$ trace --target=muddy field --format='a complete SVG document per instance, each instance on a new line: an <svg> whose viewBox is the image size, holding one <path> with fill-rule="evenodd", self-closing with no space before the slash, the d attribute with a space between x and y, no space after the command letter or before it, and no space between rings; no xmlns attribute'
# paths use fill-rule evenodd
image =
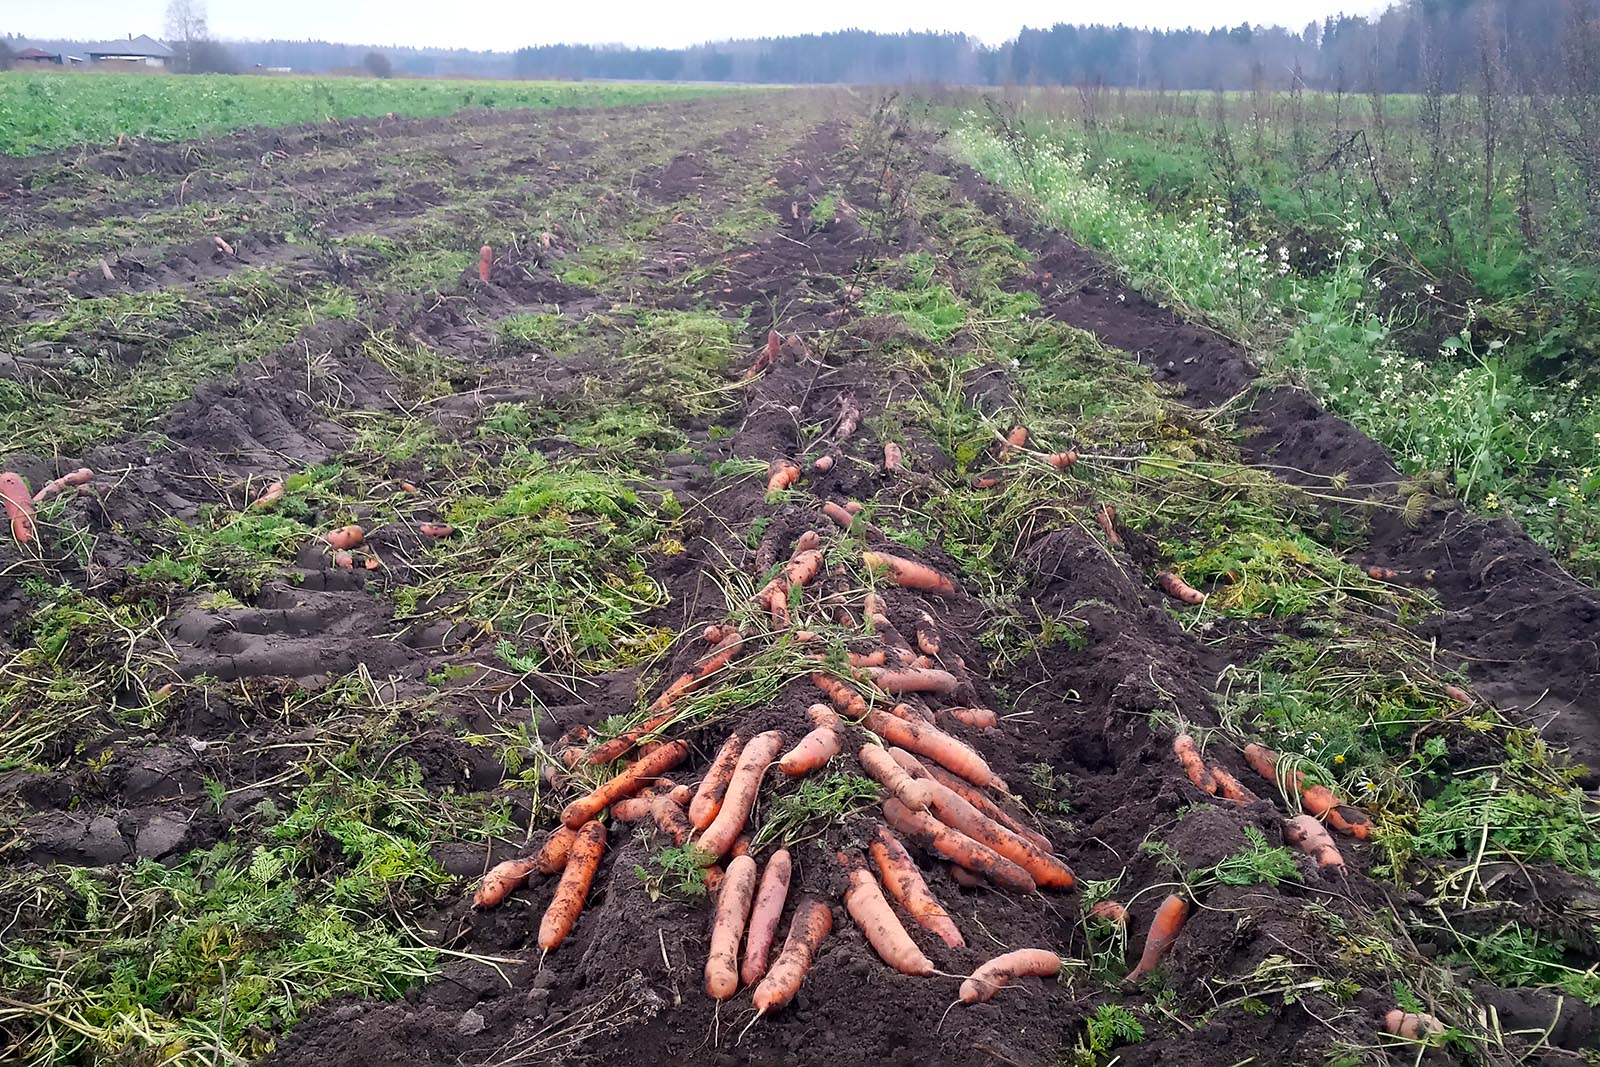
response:
<svg viewBox="0 0 1600 1067"><path fill-rule="evenodd" d="M360 121L0 162L0 464L34 489L85 466L94 480L40 502L31 540L0 539L0 1061L25 1063L590 1064L699 1058L719 1064L1584 1064L1600 1044L1600 834L1589 765L1600 767L1600 602L1513 527L1468 515L1297 389L1259 381L1245 353L1126 290L1105 266L948 159L933 131L869 94L771 94L616 109ZM718 1005L704 991L715 879L653 819L608 818L605 851L572 933L546 954L537 939L559 877L533 874L496 908L471 905L484 872L542 847L567 805L622 768L588 756L649 719L668 683L704 662L710 625L738 649L637 741L688 743L670 778L696 786L730 734L802 739L827 686L845 719L840 754L811 775L768 771L745 829L758 864L785 848L794 865L779 941L802 897L827 903L834 920L794 1001L755 1020L749 988ZM974 789L1072 869L1073 886L1009 891L900 834L965 943L954 948L899 913L939 975L904 976L883 963L843 905L849 868L872 864L886 799L857 756L887 719L954 737L997 777ZM1285 840L1296 769L1338 793L1362 835L1333 834L1343 865L1326 866ZM955 1004L963 974L1018 947L1056 952L1060 977L1020 979L984 1004ZM1240 802L1192 783L1173 750L1180 734L1255 795ZM1126 981L1168 896L1188 905L1177 940L1152 973ZM915 559L950 577L954 591L905 588L866 552ZM1422 1041L1384 1033L1395 1008L1438 1020ZM877 656L944 690L898 697ZM809 557L817 565L773 601L768 581ZM1241 755L1252 741L1281 754L1270 780ZM1207 594L1195 605L1162 592L1166 572ZM318 536L354 523L363 537L343 551ZM1127 907L1124 923L1089 914L1107 899ZM863 505L845 529L821 507Z"/></svg>

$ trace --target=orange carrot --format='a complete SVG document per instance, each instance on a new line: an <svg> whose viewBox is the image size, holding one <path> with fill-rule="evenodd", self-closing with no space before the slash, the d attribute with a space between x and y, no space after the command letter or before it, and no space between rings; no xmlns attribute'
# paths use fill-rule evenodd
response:
<svg viewBox="0 0 1600 1067"><path fill-rule="evenodd" d="M1029 436L1026 427L1020 425L1013 428L1006 436L1004 444L999 447L998 452L999 459L1007 459L1013 452L1026 446Z"/></svg>
<svg viewBox="0 0 1600 1067"><path fill-rule="evenodd" d="M658 731L671 722L676 713L670 710L652 717L639 725L596 747L587 757L587 761L591 766L613 762L623 756L644 738Z"/></svg>
<svg viewBox="0 0 1600 1067"><path fill-rule="evenodd" d="M712 822L700 835L696 843L710 864L727 854L735 839L743 829L758 792L762 778L782 747L784 738L780 731L774 730L757 735L741 751L721 806Z"/></svg>
<svg viewBox="0 0 1600 1067"><path fill-rule="evenodd" d="M321 539L332 548L339 550L346 550L351 549L361 544L365 536L365 531L361 525L351 524L321 535Z"/></svg>
<svg viewBox="0 0 1600 1067"><path fill-rule="evenodd" d="M671 794L663 794L655 797L652 802L651 814L658 827L672 839L675 845L681 845L691 837L693 830L688 817L683 808Z"/></svg>
<svg viewBox="0 0 1600 1067"><path fill-rule="evenodd" d="M282 499L286 492L286 484L282 481L274 481L251 503L250 508L261 508L266 507Z"/></svg>
<svg viewBox="0 0 1600 1067"><path fill-rule="evenodd" d="M799 479L801 471L798 466L784 459L774 459L769 464L769 475L766 490L769 494L785 489L793 485Z"/></svg>
<svg viewBox="0 0 1600 1067"><path fill-rule="evenodd" d="M1049 852L1054 852L1053 844L1043 835L1008 813L992 800L978 787L941 767L937 763L917 761L915 756L895 749L890 751L913 776L917 773L909 767L907 761L915 762L927 775L949 788L990 818L1000 823Z"/></svg>
<svg viewBox="0 0 1600 1067"><path fill-rule="evenodd" d="M565 808L562 814L562 824L576 829L583 826L616 801L635 794L649 785L653 779L683 762L688 752L687 741L679 740L665 745L635 762L625 770L584 797L574 801Z"/></svg>
<svg viewBox="0 0 1600 1067"><path fill-rule="evenodd" d="M889 472L894 472L900 470L903 462L903 450L899 444L891 441L884 444L884 469Z"/></svg>
<svg viewBox="0 0 1600 1067"><path fill-rule="evenodd" d="M1093 906L1088 913L1091 918L1096 918L1122 925L1126 925L1128 918L1127 908L1119 902L1114 900L1102 900Z"/></svg>
<svg viewBox="0 0 1600 1067"><path fill-rule="evenodd" d="M768 958L788 891L792 868L791 857L787 850L780 849L769 859L761 878L749 919L749 927L745 942L745 956L739 975L744 984L753 985L766 974Z"/></svg>
<svg viewBox="0 0 1600 1067"><path fill-rule="evenodd" d="M21 545L34 541L36 512L28 485L22 477L14 472L7 471L0 474L0 495L9 516L12 535Z"/></svg>
<svg viewBox="0 0 1600 1067"><path fill-rule="evenodd" d="M1241 806L1253 804L1258 798L1224 768L1214 764L1209 767L1209 773L1216 784L1217 794Z"/></svg>
<svg viewBox="0 0 1600 1067"><path fill-rule="evenodd" d="M493 260L493 251L490 245L485 244L480 249L478 265L479 281L487 283L490 279L490 271Z"/></svg>
<svg viewBox="0 0 1600 1067"><path fill-rule="evenodd" d="M735 858L749 854L751 849L752 843L748 833L741 833L734 841L729 851L729 856Z"/></svg>
<svg viewBox="0 0 1600 1067"><path fill-rule="evenodd" d="M220 235L213 235L212 240L214 247L220 252L229 256L236 256L234 247Z"/></svg>
<svg viewBox="0 0 1600 1067"><path fill-rule="evenodd" d="M636 796L622 799L613 804L609 810L613 818L619 822L633 822L653 817L654 801L664 793L653 790L648 790Z"/></svg>
<svg viewBox="0 0 1600 1067"><path fill-rule="evenodd" d="M578 831L570 827L563 825L552 832L534 857L534 872L547 875L555 873L565 868L573 842L576 838Z"/></svg>
<svg viewBox="0 0 1600 1067"><path fill-rule="evenodd" d="M910 669L899 669L879 667L870 671L871 678L878 687L888 693L895 694L924 692L943 694L953 694L960 684L957 678L947 671L936 668Z"/></svg>
<svg viewBox="0 0 1600 1067"><path fill-rule="evenodd" d="M737 992L739 984L738 951L749 917L756 888L757 864L750 856L744 855L735 858L728 864L717 902L705 972L706 993L717 1001L727 1000Z"/></svg>
<svg viewBox="0 0 1600 1067"><path fill-rule="evenodd" d="M1378 581L1393 581L1396 577L1396 572L1388 568L1375 565L1368 567L1366 572L1370 579Z"/></svg>
<svg viewBox="0 0 1600 1067"><path fill-rule="evenodd" d="M915 976L928 976L934 972L934 965L911 938L893 911L877 882L869 871L860 865L859 857L852 859L840 852L839 859L847 865L848 886L845 896L845 908L879 957L900 973Z"/></svg>
<svg viewBox="0 0 1600 1067"><path fill-rule="evenodd" d="M1186 733L1179 733L1173 743L1173 751L1177 755L1188 778L1195 787L1208 794L1216 794L1217 785L1213 776L1208 771L1192 737Z"/></svg>
<svg viewBox="0 0 1600 1067"><path fill-rule="evenodd" d="M944 708L945 712L967 726L978 729L992 729L997 727L998 721L997 713L990 709L961 707Z"/></svg>
<svg viewBox="0 0 1600 1067"><path fill-rule="evenodd" d="M864 510L864 505L857 501L846 501L843 506L845 511L853 516L858 515Z"/></svg>
<svg viewBox="0 0 1600 1067"><path fill-rule="evenodd" d="M1324 818L1336 830L1363 840L1370 838L1372 822L1366 812L1345 804L1327 786L1306 784L1303 771L1294 770L1288 776L1289 782L1300 795L1304 810L1320 818ZM1279 781L1277 766L1279 759L1277 753L1263 745L1252 743L1245 745L1243 753L1247 762L1258 774L1270 781Z"/></svg>
<svg viewBox="0 0 1600 1067"><path fill-rule="evenodd" d="M1243 755L1253 770L1270 781L1276 781L1278 777L1276 766L1278 757L1274 751L1262 745L1255 743L1248 743L1243 750Z"/></svg>
<svg viewBox="0 0 1600 1067"><path fill-rule="evenodd" d="M491 908L497 906L536 869L536 861L533 857L502 861L487 872L474 895L473 906L479 909Z"/></svg>
<svg viewBox="0 0 1600 1067"><path fill-rule="evenodd" d="M83 467L49 481L33 496L32 500L36 505L68 489L85 485L93 480L94 472L91 468Z"/></svg>
<svg viewBox="0 0 1600 1067"><path fill-rule="evenodd" d="M1443 1033L1447 1027L1431 1014L1406 1012L1397 1008L1386 1013L1383 1025L1385 1032L1391 1035L1411 1040L1425 1039L1431 1035Z"/></svg>
<svg viewBox="0 0 1600 1067"><path fill-rule="evenodd" d="M848 530L851 526L855 516L836 503L829 501L823 503L822 508L823 513L842 529Z"/></svg>
<svg viewBox="0 0 1600 1067"><path fill-rule="evenodd" d="M1131 987L1136 985L1151 973L1160 963L1175 941L1188 914L1189 904L1181 897L1174 894L1166 897L1158 908L1147 937L1141 957L1137 965L1124 979L1124 985Z"/></svg>
<svg viewBox="0 0 1600 1067"><path fill-rule="evenodd" d="M889 554L868 551L862 553L862 560L865 566L875 572L882 570L886 579L892 584L905 588L929 592L947 596L954 595L957 590L953 581L925 564Z"/></svg>
<svg viewBox="0 0 1600 1067"><path fill-rule="evenodd" d="M680 698L699 687L708 677L727 666L743 647L743 635L735 629L719 643L689 671L683 674L663 691L652 704L649 710L659 712L671 706Z"/></svg>
<svg viewBox="0 0 1600 1067"><path fill-rule="evenodd" d="M955 792L930 777L923 781L929 812L946 826L976 841L1025 870L1040 887L1070 889L1076 882L1071 870L1051 853L989 818Z"/></svg>
<svg viewBox="0 0 1600 1067"><path fill-rule="evenodd" d="M433 539L441 539L451 537L454 532L453 526L445 523L429 522L419 523L418 530L422 535Z"/></svg>
<svg viewBox="0 0 1600 1067"><path fill-rule="evenodd" d="M686 809L691 801L695 791L693 787L685 784L672 787L667 793L668 797L678 806Z"/></svg>
<svg viewBox="0 0 1600 1067"><path fill-rule="evenodd" d="M815 728L778 761L779 770L788 776L796 777L811 773L824 765L839 752L842 744L842 725L834 711L823 704L811 705L807 713Z"/></svg>
<svg viewBox="0 0 1600 1067"><path fill-rule="evenodd" d="M986 473L979 475L975 475L971 480L970 484L973 489L985 490L994 488L1001 484L1003 480L997 473Z"/></svg>
<svg viewBox="0 0 1600 1067"><path fill-rule="evenodd" d="M742 737L736 733L729 735L702 781L688 808L689 821L695 830L701 830L710 825L722 803L744 744Z"/></svg>
<svg viewBox="0 0 1600 1067"><path fill-rule="evenodd" d="M818 548L808 547L797 551L780 575L772 580L757 598L768 605L776 623L783 626L788 624L788 603L794 589L805 585L812 581L820 570L823 560L823 554Z"/></svg>
<svg viewBox="0 0 1600 1067"><path fill-rule="evenodd" d="M753 1001L758 1017L789 1003L797 993L821 943L832 930L833 920L831 909L825 904L812 898L803 898L797 905L783 950L754 992Z"/></svg>
<svg viewBox="0 0 1600 1067"><path fill-rule="evenodd" d="M923 654L932 657L938 656L940 647L939 631L933 618L927 612L922 612L916 625L915 632L918 648Z"/></svg>
<svg viewBox="0 0 1600 1067"><path fill-rule="evenodd" d="M1108 504L1102 504L1096 514L1097 521L1107 536L1108 541L1112 546L1122 545L1122 540L1116 531L1115 524L1116 515L1114 509Z"/></svg>
<svg viewBox="0 0 1600 1067"><path fill-rule="evenodd" d="M723 868L718 864L714 864L705 868L703 874L706 887L714 899L721 889L725 875Z"/></svg>
<svg viewBox="0 0 1600 1067"><path fill-rule="evenodd" d="M868 709L864 698L848 685L830 675L815 671L811 676L812 684L830 698L836 708L851 719L860 719L867 714Z"/></svg>
<svg viewBox="0 0 1600 1067"><path fill-rule="evenodd" d="M964 939L950 917L933 896L916 865L899 841L887 827L881 825L871 846L871 853L878 866L884 885L896 900L919 925L941 938L947 946L954 948L964 947Z"/></svg>
<svg viewBox="0 0 1600 1067"><path fill-rule="evenodd" d="M847 653L846 658L850 666L858 668L881 667L885 665L887 654L884 649L880 648L868 653L859 653L851 652Z"/></svg>
<svg viewBox="0 0 1600 1067"><path fill-rule="evenodd" d="M926 790L918 787L915 781L887 750L878 745L868 744L861 747L858 754L858 760L867 775L884 786L888 792L914 810L925 810L927 805Z"/></svg>
<svg viewBox="0 0 1600 1067"><path fill-rule="evenodd" d="M948 872L953 880L962 888L971 889L983 888L985 883L982 877L958 864L950 863L947 867Z"/></svg>
<svg viewBox="0 0 1600 1067"><path fill-rule="evenodd" d="M547 952L555 948L567 937L581 912L603 855L606 839L605 825L597 821L590 821L581 828L572 844L567 863L550 904L541 921L539 943L541 949Z"/></svg>
<svg viewBox="0 0 1600 1067"><path fill-rule="evenodd" d="M339 550L333 553L333 563L335 567L343 569L353 569L354 565L354 556L348 551Z"/></svg>
<svg viewBox="0 0 1600 1067"><path fill-rule="evenodd" d="M999 887L1019 892L1032 893L1038 887L1029 873L987 846L942 823L926 812L917 812L895 798L885 799L883 807L889 825L918 847L982 875Z"/></svg>
<svg viewBox="0 0 1600 1067"><path fill-rule="evenodd" d="M1323 825L1313 815L1303 814L1284 821L1283 828L1284 840L1315 860L1322 867L1344 867L1344 860Z"/></svg>
<svg viewBox="0 0 1600 1067"><path fill-rule="evenodd" d="M835 461L833 455L825 454L816 458L812 464L812 469L820 473L825 473L829 471L833 468Z"/></svg>
<svg viewBox="0 0 1600 1067"><path fill-rule="evenodd" d="M907 722L874 709L866 713L863 725L890 743L917 755L931 759L973 784L1009 793L1005 783L995 775L981 756L960 741L931 725Z"/></svg>
<svg viewBox="0 0 1600 1067"><path fill-rule="evenodd" d="M1062 960L1053 952L1041 949L1022 949L1006 953L983 964L964 981L959 992L959 1000L965 1004L987 1002L1014 978L1031 976L1045 978L1053 977L1059 973Z"/></svg>
<svg viewBox="0 0 1600 1067"><path fill-rule="evenodd" d="M1058 470L1064 470L1074 465L1078 457L1075 450L1068 450L1063 452L1052 453L1044 457L1044 462Z"/></svg>
<svg viewBox="0 0 1600 1067"><path fill-rule="evenodd" d="M1172 572L1164 571L1157 574L1157 582L1161 589L1173 598L1186 604L1195 605L1203 603L1206 598L1205 594L1189 585Z"/></svg>

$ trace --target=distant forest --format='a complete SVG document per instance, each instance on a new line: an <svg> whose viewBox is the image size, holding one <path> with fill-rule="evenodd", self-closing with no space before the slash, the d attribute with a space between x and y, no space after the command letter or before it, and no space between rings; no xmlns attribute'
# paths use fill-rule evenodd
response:
<svg viewBox="0 0 1600 1067"><path fill-rule="evenodd" d="M1536 87L1544 72L1561 69L1563 41L1593 38L1568 32L1575 22L1596 19L1596 0L1405 0L1377 17L1334 16L1299 28L1241 26L1214 30L1153 30L1101 25L1025 29L1013 40L992 48L961 34L918 32L891 34L857 31L721 42L680 49L643 49L582 45L547 45L500 52L336 44L318 41L226 42L238 69L285 67L311 72L363 69L376 49L384 54L396 75L592 79L686 80L797 83L925 83L1015 85L1100 85L1151 89L1282 88L1297 82L1311 88L1398 92L1471 85L1489 54L1511 84ZM36 42L72 50L74 42ZM1600 72L1600 56L1588 58Z"/></svg>

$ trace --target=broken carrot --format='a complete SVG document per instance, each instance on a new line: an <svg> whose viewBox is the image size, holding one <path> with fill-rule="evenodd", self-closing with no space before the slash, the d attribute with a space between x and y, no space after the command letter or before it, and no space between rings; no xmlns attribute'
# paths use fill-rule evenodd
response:
<svg viewBox="0 0 1600 1067"><path fill-rule="evenodd" d="M1031 976L1045 978L1053 977L1059 973L1062 959L1053 952L1041 949L1022 949L1006 953L983 964L965 980L960 988L959 999L964 1004L982 1003L991 999L1014 978Z"/></svg>
<svg viewBox="0 0 1600 1067"><path fill-rule="evenodd" d="M846 530L850 529L855 516L849 512L843 507L833 502L829 501L823 503L822 510L825 515L841 528Z"/></svg>
<svg viewBox="0 0 1600 1067"><path fill-rule="evenodd" d="M266 507L282 499L286 492L286 484L282 481L274 481L250 504L250 508L259 508Z"/></svg>
<svg viewBox="0 0 1600 1067"><path fill-rule="evenodd" d="M1316 818L1308 813L1284 820L1283 828L1284 840L1315 860L1322 867L1344 867L1344 861L1328 832Z"/></svg>
<svg viewBox="0 0 1600 1067"><path fill-rule="evenodd" d="M701 782L688 808L688 814L691 825L697 830L703 830L714 819L726 793L744 743L741 735L734 733L728 736Z"/></svg>
<svg viewBox="0 0 1600 1067"><path fill-rule="evenodd" d="M739 978L747 985L753 985L766 974L768 958L788 892L792 868L791 856L787 850L779 849L768 861L762 875L749 918L748 932L745 941L745 955Z"/></svg>
<svg viewBox="0 0 1600 1067"><path fill-rule="evenodd" d="M1224 768L1214 764L1209 767L1209 772L1216 785L1217 794L1241 806L1254 803L1257 797Z"/></svg>
<svg viewBox="0 0 1600 1067"><path fill-rule="evenodd" d="M36 505L68 489L86 485L94 479L94 470L84 466L47 482L33 496L32 501Z"/></svg>
<svg viewBox="0 0 1600 1067"><path fill-rule="evenodd" d="M831 470L835 463L835 458L827 453L816 458L812 463L812 468L819 473L825 473Z"/></svg>
<svg viewBox="0 0 1600 1067"><path fill-rule="evenodd" d="M1089 911L1088 916L1125 926L1129 918L1126 907L1116 900L1102 900L1094 905Z"/></svg>
<svg viewBox="0 0 1600 1067"><path fill-rule="evenodd" d="M1383 1025L1385 1032L1391 1035L1409 1040L1420 1040L1432 1035L1443 1033L1447 1027L1431 1014L1408 1012L1396 1008L1386 1014Z"/></svg>
<svg viewBox="0 0 1600 1067"><path fill-rule="evenodd" d="M940 643L939 632L934 619L927 612L921 612L915 627L915 636L919 650L926 656L935 657L939 655Z"/></svg>
<svg viewBox="0 0 1600 1067"><path fill-rule="evenodd" d="M1138 965L1124 978L1124 985L1131 987L1138 984L1158 966L1177 938L1188 914L1189 904L1181 897L1173 893L1165 898L1157 910L1150 929Z"/></svg>
<svg viewBox="0 0 1600 1067"><path fill-rule="evenodd" d="M1105 533L1110 544L1116 546L1122 545L1122 541L1115 527L1116 514L1114 509L1108 504L1102 504L1096 513L1097 522Z"/></svg>
<svg viewBox="0 0 1600 1067"><path fill-rule="evenodd" d="M774 459L769 464L769 475L766 490L769 494L786 489L794 484L799 478L801 472L799 466L785 459Z"/></svg>
<svg viewBox="0 0 1600 1067"><path fill-rule="evenodd" d="M1161 589L1173 598L1186 604L1195 605L1203 603L1206 599L1205 594L1189 585L1174 573L1164 570L1157 575L1157 582Z"/></svg>
<svg viewBox="0 0 1600 1067"><path fill-rule="evenodd" d="M915 810L926 810L926 791L917 787L915 780L895 759L888 750L879 745L868 744L862 746L858 754L858 760L866 774L883 786L892 795Z"/></svg>
<svg viewBox="0 0 1600 1067"><path fill-rule="evenodd" d="M455 529L450 524L434 522L424 522L419 524L418 529L422 535L432 539L444 539L453 535Z"/></svg>
<svg viewBox="0 0 1600 1067"><path fill-rule="evenodd" d="M541 949L547 952L557 947L570 933L584 905L604 851L606 836L605 825L592 819L580 829L571 846L568 860L551 902L541 920L539 942Z"/></svg>
<svg viewBox="0 0 1600 1067"><path fill-rule="evenodd" d="M693 828L684 809L671 794L661 794L653 798L650 812L657 826L673 840L674 845L681 845L692 836Z"/></svg>
<svg viewBox="0 0 1600 1067"><path fill-rule="evenodd" d="M862 553L862 561L872 572L882 571L889 582L900 587L948 596L956 594L957 588L952 580L925 564L889 554L868 551Z"/></svg>
<svg viewBox="0 0 1600 1067"><path fill-rule="evenodd" d="M562 814L562 824L575 828L581 827L618 800L631 796L645 788L654 778L679 765L687 757L688 747L687 741L679 740L667 744L634 762L631 766L584 797L574 801L565 808Z"/></svg>
<svg viewBox="0 0 1600 1067"><path fill-rule="evenodd" d="M898 444L891 441L884 444L884 469L888 472L895 472L901 469L903 462L903 448Z"/></svg>
<svg viewBox="0 0 1600 1067"><path fill-rule="evenodd" d="M365 530L361 525L351 524L320 535L320 539L332 548L338 550L346 550L351 549L361 544L365 536Z"/></svg>
<svg viewBox="0 0 1600 1067"><path fill-rule="evenodd" d="M880 826L870 849L886 888L917 924L938 936L950 948L964 947L964 939L948 914L938 903L909 854L887 826Z"/></svg>
<svg viewBox="0 0 1600 1067"><path fill-rule="evenodd" d="M493 251L490 245L484 244L480 249L478 264L478 273L481 282L487 283L490 279L490 272L493 260Z"/></svg>
<svg viewBox="0 0 1600 1067"><path fill-rule="evenodd" d="M815 703L806 711L815 728L778 761L780 772L795 778L811 773L824 765L839 752L842 744L842 724L833 710L825 705Z"/></svg>
<svg viewBox="0 0 1600 1067"><path fill-rule="evenodd" d="M1077 461L1078 456L1075 450L1068 450L1063 452L1052 453L1043 457L1043 461L1048 465L1058 470L1064 470L1074 465Z"/></svg>
<svg viewBox="0 0 1600 1067"><path fill-rule="evenodd" d="M820 672L816 672L811 675L812 684L830 698L836 708L849 718L859 720L868 713L865 699L851 687L833 676Z"/></svg>

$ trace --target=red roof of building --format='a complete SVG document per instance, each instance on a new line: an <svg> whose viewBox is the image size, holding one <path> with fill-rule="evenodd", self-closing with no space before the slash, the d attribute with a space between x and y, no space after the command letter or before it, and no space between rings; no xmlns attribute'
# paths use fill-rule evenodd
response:
<svg viewBox="0 0 1600 1067"><path fill-rule="evenodd" d="M35 47L30 47L20 51L15 54L15 58L26 59L41 58L52 59L57 58L56 53L51 53Z"/></svg>

